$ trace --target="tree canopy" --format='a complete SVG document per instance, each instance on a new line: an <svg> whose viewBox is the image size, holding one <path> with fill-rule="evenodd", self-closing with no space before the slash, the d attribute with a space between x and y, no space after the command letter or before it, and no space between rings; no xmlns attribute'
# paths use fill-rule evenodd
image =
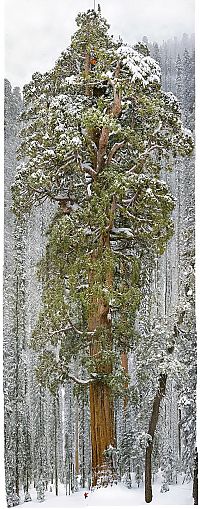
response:
<svg viewBox="0 0 200 509"><path fill-rule="evenodd" d="M40 264L39 273L43 283L43 306L35 331L33 344L42 354L42 376L48 384L61 382L67 377L71 356L80 354L84 365L90 373L96 373L98 362L103 366L107 358L115 360L120 351L128 351L135 340L134 327L135 314L140 302L145 263L148 257L162 253L173 231L171 216L174 202L165 182L159 178L163 165L170 170L177 155L190 154L193 144L190 132L183 128L178 101L172 93L166 93L161 89L159 65L149 56L147 47L142 42L134 47L126 45L120 40L115 42L108 32L109 26L100 13L92 10L77 16L78 29L72 38L71 46L63 52L52 70L44 74L34 73L31 83L24 87L24 103L22 140L18 155L21 160L13 189L15 212L20 215L47 199L59 205L49 229L46 254ZM104 300L111 323L115 347L107 345L104 327L97 325L102 331L88 330L88 318L91 311L98 307L99 298ZM102 343L101 362L89 354L89 337L100 334ZM94 54L96 63L91 64ZM59 344L55 352L53 347Z"/></svg>

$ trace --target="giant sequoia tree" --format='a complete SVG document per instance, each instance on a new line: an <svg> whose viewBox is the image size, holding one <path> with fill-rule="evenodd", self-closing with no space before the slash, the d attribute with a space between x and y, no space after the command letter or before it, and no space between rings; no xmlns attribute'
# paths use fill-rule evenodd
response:
<svg viewBox="0 0 200 509"><path fill-rule="evenodd" d="M24 87L24 104L22 140L19 152L20 163L13 191L16 214L24 214L47 199L58 205L48 231L46 253L38 267L43 286L43 305L33 335L33 346L39 353L38 378L53 391L66 380L89 385L93 476L94 485L104 460L104 452L110 445L115 446L114 397L127 387L127 377L121 362L123 354L136 347L137 337L134 326L136 313L141 299L141 288L145 279L145 265L149 257L162 253L173 231L171 217L174 201L160 175L163 164L170 170L175 156L189 154L192 146L191 134L182 128L179 106L174 95L162 91L160 83L160 67L150 56L144 43L132 47L113 40L108 33L109 27L98 8L77 16L78 28L68 49L62 53L52 70L42 75L35 72L30 83ZM80 379L71 369L71 361L77 357L83 374Z"/></svg>

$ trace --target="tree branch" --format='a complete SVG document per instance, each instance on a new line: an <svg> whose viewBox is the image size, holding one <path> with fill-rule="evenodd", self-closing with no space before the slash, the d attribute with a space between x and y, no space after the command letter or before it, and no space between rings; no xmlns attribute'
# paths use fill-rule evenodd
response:
<svg viewBox="0 0 200 509"><path fill-rule="evenodd" d="M93 335L96 333L96 329L93 331L85 332L78 330L74 324L73 324L69 318L68 316L68 321L72 328L77 334L82 335L92 336Z"/></svg>
<svg viewBox="0 0 200 509"><path fill-rule="evenodd" d="M85 335L89 336L93 336L96 332L96 328L94 331L80 331L72 322L68 316L68 325L65 327L58 330L56 330L50 333L51 336L53 336L60 333L64 332L64 333L72 329L78 334L83 336Z"/></svg>
<svg viewBox="0 0 200 509"><path fill-rule="evenodd" d="M109 128L107 127L103 127L101 131L101 133L99 141L99 148L97 154L97 174L102 169L104 156L105 156L109 138Z"/></svg>
<svg viewBox="0 0 200 509"><path fill-rule="evenodd" d="M109 165L112 159L115 154L120 148L124 146L125 142L125 139L124 141L117 143L115 143L109 153L106 164Z"/></svg>
<svg viewBox="0 0 200 509"><path fill-rule="evenodd" d="M80 160L79 162L79 166L81 170L84 173L88 173L94 180L95 178L96 177L97 173L93 168L88 165L85 165L87 164L81 162Z"/></svg>
<svg viewBox="0 0 200 509"><path fill-rule="evenodd" d="M95 382L95 375L93 375L93 377L87 380L83 380L76 377L76 376L72 374L68 374L68 378L76 383L80 385L87 385L93 382Z"/></svg>

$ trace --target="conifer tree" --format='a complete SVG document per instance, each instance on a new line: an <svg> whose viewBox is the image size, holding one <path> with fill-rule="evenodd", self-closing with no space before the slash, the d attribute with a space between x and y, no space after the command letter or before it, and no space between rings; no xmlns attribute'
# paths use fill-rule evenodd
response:
<svg viewBox="0 0 200 509"><path fill-rule="evenodd" d="M163 160L168 169L177 155L189 154L193 144L189 132L183 129L178 103L173 94L163 92L160 85L160 70L158 64L150 58L145 45L127 46L120 40L117 44L108 34L109 26L99 11L92 10L77 16L78 28L72 39L70 48L64 51L52 70L43 75L35 73L30 84L24 87L25 110L23 115L24 127L19 155L22 159L13 189L14 206L17 215L28 213L33 206L39 205L47 199L59 205L48 231L46 254L40 263L39 274L43 284L43 304L33 336L33 347L39 352L38 379L53 391L68 379L80 385L89 384L93 479L95 485L104 460L105 449L116 446L113 397L123 393L128 377L121 365L121 355L136 346L135 315L141 299L141 289L145 279L145 265L148 258L162 253L173 231L171 216L174 203L166 184L159 178ZM71 370L71 360L78 356L85 371L85 379L79 379Z"/></svg>
<svg viewBox="0 0 200 509"><path fill-rule="evenodd" d="M24 321L25 293L24 267L25 261L25 225L17 221L11 210L11 204L12 198L10 188L15 175L16 157L15 151L18 139L19 125L19 116L22 109L22 102L20 92L18 88L12 90L9 82L5 79L5 253L4 276L4 389L5 461L6 492L9 500L8 504L18 505L20 484L25 482L26 473L24 467L24 458L30 463L30 455L28 451L29 433L27 429L27 420L28 410L26 398L26 368L24 362L23 355L25 344L25 325ZM26 431L26 440L23 436Z"/></svg>
<svg viewBox="0 0 200 509"><path fill-rule="evenodd" d="M194 85L195 65L195 58L194 51L191 56L189 52L186 48L183 55L183 89L184 95L183 93L184 118L186 125L192 129L194 125L193 121L194 113L194 102L195 89Z"/></svg>
<svg viewBox="0 0 200 509"><path fill-rule="evenodd" d="M176 81L176 95L180 102L182 108L183 104L183 74L182 63L179 53L178 55L176 65L177 70Z"/></svg>

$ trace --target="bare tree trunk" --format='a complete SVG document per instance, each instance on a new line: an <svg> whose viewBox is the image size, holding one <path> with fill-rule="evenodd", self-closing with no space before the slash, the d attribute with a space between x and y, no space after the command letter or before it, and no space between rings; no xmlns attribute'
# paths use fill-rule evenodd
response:
<svg viewBox="0 0 200 509"><path fill-rule="evenodd" d="M86 481L85 470L85 445L84 441L85 431L85 399L83 396L82 407L82 487L85 488Z"/></svg>
<svg viewBox="0 0 200 509"><path fill-rule="evenodd" d="M146 448L145 465L145 501L148 503L152 501L152 463L153 441L155 432L158 421L160 405L161 401L165 394L166 387L167 375L162 373L159 378L159 387L155 396L153 403L153 407L151 416L149 424L148 434L149 434L151 438Z"/></svg>
<svg viewBox="0 0 200 509"><path fill-rule="evenodd" d="M179 416L178 425L178 445L179 459L181 459L181 409L179 409L178 412L178 418Z"/></svg>
<svg viewBox="0 0 200 509"><path fill-rule="evenodd" d="M71 493L71 454L69 457L69 496Z"/></svg>
<svg viewBox="0 0 200 509"><path fill-rule="evenodd" d="M76 418L75 435L76 444L75 449L75 471L77 477L79 474L79 416L78 407L77 405L76 414Z"/></svg>
<svg viewBox="0 0 200 509"><path fill-rule="evenodd" d="M55 446L54 450L55 458L54 456L55 474L55 482L56 496L58 496L58 471L57 454L57 429L58 425L57 418L57 396L56 394L54 401L54 411L55 427L54 448Z"/></svg>
<svg viewBox="0 0 200 509"><path fill-rule="evenodd" d="M198 456L197 447L195 450L194 467L193 487L193 491L194 505L198 505Z"/></svg>
<svg viewBox="0 0 200 509"><path fill-rule="evenodd" d="M16 437L15 464L15 485L16 493L19 497L19 420L18 409L19 387L19 308L19 278L17 275L16 284L16 371L15 369L16 377Z"/></svg>

